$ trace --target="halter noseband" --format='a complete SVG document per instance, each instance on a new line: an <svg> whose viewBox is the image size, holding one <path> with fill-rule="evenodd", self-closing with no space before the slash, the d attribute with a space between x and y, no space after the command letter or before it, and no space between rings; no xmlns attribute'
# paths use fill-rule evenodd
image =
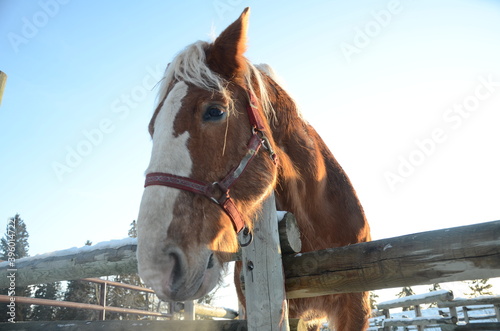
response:
<svg viewBox="0 0 500 331"><path fill-rule="evenodd" d="M258 110L255 97L251 91L248 91L249 103L247 106L247 111L252 130L252 135L247 145L247 152L238 165L234 168L221 180L213 183L209 183L185 177L167 173L155 172L147 174L144 187L152 185L161 185L179 189L202 195L208 198L222 208L232 221L235 232L238 234L243 230L244 236L249 234L242 216L235 204L229 193L231 188L240 177L263 145L276 165L277 157L263 131L265 129L263 120ZM247 246L251 240L246 243L240 243L241 246ZM219 197L216 196L217 191L221 193Z"/></svg>

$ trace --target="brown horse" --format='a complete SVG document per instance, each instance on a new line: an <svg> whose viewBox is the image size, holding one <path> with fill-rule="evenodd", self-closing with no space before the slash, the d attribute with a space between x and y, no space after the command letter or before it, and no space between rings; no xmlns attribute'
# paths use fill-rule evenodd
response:
<svg viewBox="0 0 500 331"><path fill-rule="evenodd" d="M249 8L212 43L197 42L189 46L176 56L167 68L162 82L158 105L149 126L153 147L138 219L138 259L140 276L162 299L179 301L198 298L208 293L217 284L224 264L239 247L238 233L252 231L252 219L265 198L274 190L278 209L293 212L300 226L303 251L310 251L352 244L370 240L369 228L362 207L348 178L316 131L304 120L292 98L281 88L267 68L254 66L244 57ZM307 320L311 330L317 329L318 320L327 318L336 330L360 331L366 329L369 312L367 293L350 293L289 301L290 315ZM237 265L235 278L239 290L239 270ZM239 300L244 301L242 291L238 290Z"/></svg>

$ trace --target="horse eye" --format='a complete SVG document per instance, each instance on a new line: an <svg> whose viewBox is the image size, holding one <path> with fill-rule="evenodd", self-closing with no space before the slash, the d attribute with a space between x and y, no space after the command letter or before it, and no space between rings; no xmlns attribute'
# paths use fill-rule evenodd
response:
<svg viewBox="0 0 500 331"><path fill-rule="evenodd" d="M222 119L225 117L226 113L220 106L216 105L210 105L212 106L208 106L202 118L206 121L217 121Z"/></svg>

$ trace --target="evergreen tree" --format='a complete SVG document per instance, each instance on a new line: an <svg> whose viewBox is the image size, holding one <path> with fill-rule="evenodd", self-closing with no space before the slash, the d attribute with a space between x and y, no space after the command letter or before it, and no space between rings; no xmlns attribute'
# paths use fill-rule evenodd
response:
<svg viewBox="0 0 500 331"><path fill-rule="evenodd" d="M7 223L5 235L0 241L2 257L1 260L6 260L10 257L9 252L13 252L15 255L15 259L17 259L29 256L29 244L28 242L29 236L25 222L21 219L19 214L16 214L14 217L10 218L8 223Z"/></svg>
<svg viewBox="0 0 500 331"><path fill-rule="evenodd" d="M397 294L398 298L401 298L416 294L415 293L411 287L403 287L401 291ZM415 310L413 306L408 306L410 307L403 307L403 311Z"/></svg>
<svg viewBox="0 0 500 331"><path fill-rule="evenodd" d="M442 289L439 283L434 283L430 289L429 287L429 290L430 292L437 291ZM429 308L436 307L438 306L437 303L430 303L428 307Z"/></svg>
<svg viewBox="0 0 500 331"><path fill-rule="evenodd" d="M116 307L137 309L141 309L145 310L149 308L149 303L146 293L115 286L111 286L108 288L106 305ZM119 275L115 277L114 281L127 284L145 287L137 274L127 274L125 275ZM129 314L106 312L106 320L122 320L120 319L133 320L144 319L144 317L136 314Z"/></svg>
<svg viewBox="0 0 500 331"><path fill-rule="evenodd" d="M379 298L379 297L375 292L371 291L369 293L369 300L371 309L377 309L377 298Z"/></svg>
<svg viewBox="0 0 500 331"><path fill-rule="evenodd" d="M137 238L137 225L136 220L133 220L131 224L130 223L130 228L128 232L128 237L133 238Z"/></svg>
<svg viewBox="0 0 500 331"><path fill-rule="evenodd" d="M437 291L442 289L440 284L438 283L432 284L432 287L430 288L429 289L430 292Z"/></svg>
<svg viewBox="0 0 500 331"><path fill-rule="evenodd" d="M475 280L469 281L467 283L471 292L464 294L472 298L475 297L485 295L493 295L493 292L489 289L491 289L493 285L488 283L489 279L479 279Z"/></svg>
<svg viewBox="0 0 500 331"><path fill-rule="evenodd" d="M39 298L51 300L57 300L60 298L61 284L59 281L54 283L44 284L38 285L34 295L35 298ZM59 307L46 306L42 305L35 305L32 309L30 320L37 321L49 321L56 320L57 312L58 314Z"/></svg>
<svg viewBox="0 0 500 331"><path fill-rule="evenodd" d="M92 304L98 304L98 285L87 281L77 280L67 281L67 287L64 296L64 301ZM56 317L57 320L97 320L99 312L98 311L61 307L61 309L57 312ZM93 243L87 240L86 245L90 246Z"/></svg>
<svg viewBox="0 0 500 331"><path fill-rule="evenodd" d="M7 224L5 235L0 240L0 259L3 260L9 261L9 266L12 270L16 268L16 261L21 258L29 256L29 245L28 240L29 236L25 222L21 219L18 213L14 217L10 218ZM0 321L8 321L9 318L14 318L14 321L26 321L31 309L29 305L21 304L15 304L15 317L8 314L10 310L6 304L0 304ZM14 286L4 289L0 289L0 294L14 296L31 297L31 286L21 287ZM15 283L15 276L12 281Z"/></svg>

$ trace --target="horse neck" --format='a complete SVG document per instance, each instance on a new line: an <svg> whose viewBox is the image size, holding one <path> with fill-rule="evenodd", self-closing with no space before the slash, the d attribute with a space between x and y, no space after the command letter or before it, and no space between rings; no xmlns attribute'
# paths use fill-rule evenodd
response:
<svg viewBox="0 0 500 331"><path fill-rule="evenodd" d="M297 219L301 230L304 251L345 245L370 240L369 230L363 210L350 181L345 173L314 128L302 119L292 99L275 82L270 82L270 99L276 112L277 124L272 126L273 138L279 149L280 168L277 186L275 190L279 209L293 212Z"/></svg>

